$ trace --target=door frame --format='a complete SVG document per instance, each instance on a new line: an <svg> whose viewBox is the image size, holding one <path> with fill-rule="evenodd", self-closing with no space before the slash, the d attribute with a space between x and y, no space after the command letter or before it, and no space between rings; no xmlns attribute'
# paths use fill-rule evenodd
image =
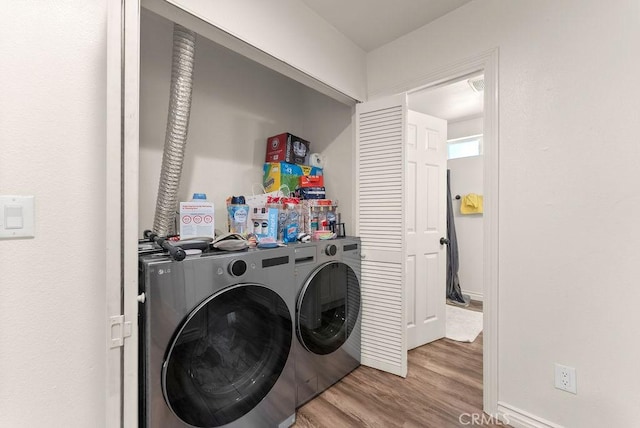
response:
<svg viewBox="0 0 640 428"><path fill-rule="evenodd" d="M106 130L107 135L106 154L106 235L105 239L106 251L106 369L105 426L110 427L136 427L138 423L138 330L137 326L138 308L138 274L137 257L138 219L139 85L140 0L109 0L107 26L107 107ZM111 338L113 331L110 319L115 316L122 316L121 345L113 345ZM125 334L125 326L130 327L130 334Z"/></svg>
<svg viewBox="0 0 640 428"><path fill-rule="evenodd" d="M484 180L483 261L484 271L483 282L483 410L490 415L498 415L498 346L499 330L498 307L499 285L499 150L499 51L498 47L449 65L375 94L370 94L370 99L389 94L405 93L409 95L414 92L443 85L450 81L478 72L484 72L485 88L484 92L483 137L483 176Z"/></svg>
<svg viewBox="0 0 640 428"><path fill-rule="evenodd" d="M121 238L122 218L122 194L121 190L122 144L121 128L123 119L121 90L122 80L122 46L121 37L124 25L122 21L123 5L117 0L110 0L107 5L107 56L106 69L107 91L105 168L106 182L105 195L106 205L105 240L106 250L105 265L106 269L105 312L107 320L112 316L122 314L122 275L121 262L122 242ZM122 347L111 347L111 326L107 324L105 333L106 341L106 380L105 427L122 426Z"/></svg>

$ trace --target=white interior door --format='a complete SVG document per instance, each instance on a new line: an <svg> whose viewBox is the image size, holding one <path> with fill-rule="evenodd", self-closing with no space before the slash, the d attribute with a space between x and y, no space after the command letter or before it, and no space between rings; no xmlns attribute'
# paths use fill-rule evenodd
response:
<svg viewBox="0 0 640 428"><path fill-rule="evenodd" d="M407 349L405 321L403 280L405 271L404 222L405 195L404 182L406 120L407 108L406 95L403 94L356 105L356 171L355 175L356 189L356 234L362 238L361 256L362 260L361 282L362 298L362 364L405 377L407 372Z"/></svg>
<svg viewBox="0 0 640 428"><path fill-rule="evenodd" d="M441 338L445 336L446 272L446 246L439 243L442 237L447 237L446 228L446 184L447 156L446 151L447 121L413 111L409 111L406 144L406 176L405 180L406 214L404 233L406 244L405 308L406 312L407 348L411 349Z"/></svg>

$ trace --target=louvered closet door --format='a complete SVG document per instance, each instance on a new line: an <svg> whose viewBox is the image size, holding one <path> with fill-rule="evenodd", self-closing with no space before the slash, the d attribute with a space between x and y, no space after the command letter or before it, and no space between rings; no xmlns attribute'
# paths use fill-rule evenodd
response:
<svg viewBox="0 0 640 428"><path fill-rule="evenodd" d="M362 364L405 377L407 372L407 351L404 306L404 289L403 285L405 252L404 231L404 145L407 111L406 96L404 94L356 105L356 202L357 234L362 238L362 270L361 279L362 301Z"/></svg>

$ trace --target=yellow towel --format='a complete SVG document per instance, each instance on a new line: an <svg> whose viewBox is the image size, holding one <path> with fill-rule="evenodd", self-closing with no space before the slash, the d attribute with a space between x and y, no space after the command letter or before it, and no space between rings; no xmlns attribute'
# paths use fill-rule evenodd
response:
<svg viewBox="0 0 640 428"><path fill-rule="evenodd" d="M483 196L472 193L464 196L461 201L460 206L460 210L461 214L476 214L483 213Z"/></svg>

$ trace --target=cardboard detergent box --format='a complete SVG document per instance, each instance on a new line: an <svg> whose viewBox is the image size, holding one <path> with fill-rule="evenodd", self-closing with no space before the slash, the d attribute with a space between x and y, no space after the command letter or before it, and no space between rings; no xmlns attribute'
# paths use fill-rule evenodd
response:
<svg viewBox="0 0 640 428"><path fill-rule="evenodd" d="M293 164L305 165L309 165L310 142L302 139L289 133L285 133L267 138L267 146L265 162L271 163L274 162L285 162Z"/></svg>
<svg viewBox="0 0 640 428"><path fill-rule="evenodd" d="M296 191L296 196L304 200L313 199L326 199L326 192L325 187L299 187Z"/></svg>
<svg viewBox="0 0 640 428"><path fill-rule="evenodd" d="M306 165L298 165L282 162L275 163L265 163L263 169L263 186L266 192L278 191L284 185L289 189L289 193L294 192L298 186L301 176L323 176L323 169Z"/></svg>
<svg viewBox="0 0 640 428"><path fill-rule="evenodd" d="M303 188L310 187L324 187L324 181L323 176L319 175L321 176L309 175L311 176L301 176L299 182L299 187Z"/></svg>

